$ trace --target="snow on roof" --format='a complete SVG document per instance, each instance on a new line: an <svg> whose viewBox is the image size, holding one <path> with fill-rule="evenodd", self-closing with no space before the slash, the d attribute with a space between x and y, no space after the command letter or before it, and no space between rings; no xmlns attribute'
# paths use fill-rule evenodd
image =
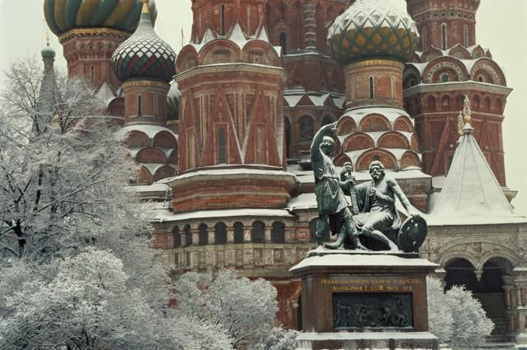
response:
<svg viewBox="0 0 527 350"><path fill-rule="evenodd" d="M146 192L165 192L169 190L170 188L168 185L160 183L154 183L150 185L137 185L129 186L126 188L139 193Z"/></svg>
<svg viewBox="0 0 527 350"><path fill-rule="evenodd" d="M165 164L155 163L140 163L140 164L148 169L152 175L156 173L157 170L164 166L165 166Z"/></svg>
<svg viewBox="0 0 527 350"><path fill-rule="evenodd" d="M397 161L399 161L403 158L404 153L409 152L415 153L415 152L410 149L398 148L381 148L384 150L394 155ZM364 149L356 150L345 152L345 154L349 157L353 164L355 164L357 160L361 155L367 151L371 150L371 148L367 149ZM421 161L422 156L420 153L416 153Z"/></svg>
<svg viewBox="0 0 527 350"><path fill-rule="evenodd" d="M409 114L405 110L401 108L392 107L376 106L371 107L361 107L347 110L341 118L345 116L350 116L359 124L361 120L365 117L370 114L380 114L384 116L392 123L401 116L407 116L411 121Z"/></svg>
<svg viewBox="0 0 527 350"><path fill-rule="evenodd" d="M180 213L174 213L170 212L164 208L158 207L155 213L154 221L158 222L190 220L195 219L208 219L215 218L222 219L228 217L274 217L293 218L294 216L286 210L278 209L237 209L215 210L207 210L190 212Z"/></svg>
<svg viewBox="0 0 527 350"><path fill-rule="evenodd" d="M195 43L189 43L195 48L198 53L204 45L214 40L218 40L225 39L230 40L238 46L241 51L247 43L255 40L264 41L270 43L267 33L265 30L266 29L258 31L255 35L251 36L246 36L238 21L231 30L226 36L216 36L213 31L209 27L205 32L203 38L199 44ZM280 46L272 46L277 55L280 56L282 49Z"/></svg>
<svg viewBox="0 0 527 350"><path fill-rule="evenodd" d="M346 99L344 95L340 94L332 93L326 93L306 92L302 89L297 90L286 90L284 93L284 97L289 107L296 107L302 98L306 96L310 99L314 106L320 107L325 105L325 101L330 97L335 105L340 108L343 108Z"/></svg>
<svg viewBox="0 0 527 350"><path fill-rule="evenodd" d="M124 127L119 131L123 133L128 133L133 131L137 131L145 133L150 139L152 139L160 132L164 131L169 133L173 135L176 139L177 141L178 135L176 134L171 130L165 126L158 125L144 124L135 124L133 125L129 125Z"/></svg>
<svg viewBox="0 0 527 350"><path fill-rule="evenodd" d="M293 178L297 178L294 174L283 170L267 169L263 169L245 168L238 166L229 167L224 165L220 165L217 169L210 167L206 169L191 172L187 173L171 178L167 179L167 182L177 179L180 180L200 176L211 176L234 175L249 175L280 176L288 176Z"/></svg>
<svg viewBox="0 0 527 350"><path fill-rule="evenodd" d="M315 193L304 193L290 199L286 206L286 209L290 210L307 209L316 209L317 207L316 197Z"/></svg>
<svg viewBox="0 0 527 350"><path fill-rule="evenodd" d="M105 81L102 85L96 94L96 96L100 99L105 102L107 108L116 96L110 87Z"/></svg>
<svg viewBox="0 0 527 350"><path fill-rule="evenodd" d="M470 225L500 223L527 222L527 217L515 214L485 158L471 131L466 131L462 137L460 143L455 152L452 164L438 199L429 217L429 224L434 225ZM466 128L463 130L473 130Z"/></svg>

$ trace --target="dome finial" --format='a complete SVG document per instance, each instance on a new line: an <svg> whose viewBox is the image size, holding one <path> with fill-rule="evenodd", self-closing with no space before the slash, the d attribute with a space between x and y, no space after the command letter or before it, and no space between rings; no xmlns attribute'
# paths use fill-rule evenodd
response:
<svg viewBox="0 0 527 350"><path fill-rule="evenodd" d="M463 134L468 134L472 132L473 132L474 128L472 126L471 110L470 105L470 100L468 96L469 95L465 95L464 101L463 116L464 126L462 130Z"/></svg>
<svg viewBox="0 0 527 350"><path fill-rule="evenodd" d="M149 0L142 0L143 4L142 11L143 14L149 14L148 1Z"/></svg>

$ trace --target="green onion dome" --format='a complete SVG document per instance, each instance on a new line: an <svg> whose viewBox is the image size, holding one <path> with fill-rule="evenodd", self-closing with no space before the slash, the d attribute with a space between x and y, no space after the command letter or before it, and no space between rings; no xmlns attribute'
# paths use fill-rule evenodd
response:
<svg viewBox="0 0 527 350"><path fill-rule="evenodd" d="M58 36L72 29L85 28L108 28L132 33L137 27L140 18L142 6L141 0L44 0L44 12L46 21L51 30ZM152 20L154 23L157 14L154 1L149 0L149 8Z"/></svg>
<svg viewBox="0 0 527 350"><path fill-rule="evenodd" d="M47 43L47 45L41 50L41 54L42 58L55 58L56 54L54 49Z"/></svg>
<svg viewBox="0 0 527 350"><path fill-rule="evenodd" d="M154 30L147 7L145 6L137 29L134 34L121 44L115 51L112 57L112 61L114 72L117 78L123 81L136 78L158 79L166 82L170 82L175 74L175 65L176 55L173 49L166 43L162 39L158 37Z"/></svg>
<svg viewBox="0 0 527 350"><path fill-rule="evenodd" d="M357 0L353 5L349 6L345 12L336 18L329 30L327 40L330 52L334 59L341 64L346 64L356 61L371 58L392 58L406 62L417 48L419 36L415 23L407 12L405 0Z"/></svg>

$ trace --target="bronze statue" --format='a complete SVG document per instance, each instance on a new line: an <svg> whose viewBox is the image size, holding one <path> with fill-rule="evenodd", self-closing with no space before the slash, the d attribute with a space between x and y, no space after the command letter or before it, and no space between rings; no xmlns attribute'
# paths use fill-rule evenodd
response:
<svg viewBox="0 0 527 350"><path fill-rule="evenodd" d="M330 156L334 146L334 140L329 136L333 134L335 129L336 123L332 123L324 126L318 131L314 137L311 147L311 159L315 180L315 189L319 218L316 227L316 234L317 246L322 246L323 242L324 232L329 228L333 234L338 234L342 239L349 238L350 244L350 248L363 248L358 239L358 232L346 199L341 186L345 187L350 184L350 180L340 182Z"/></svg>
<svg viewBox="0 0 527 350"><path fill-rule="evenodd" d="M325 248L334 249L342 247L349 249L372 249L380 244L382 248L394 251L416 252L426 237L427 225L412 206L395 180L386 176L383 164L379 161L374 161L370 164L369 172L373 180L356 186L351 162L346 163L338 178L330 156L335 141L329 136L334 132L336 123L323 126L315 135L311 148L311 159L315 177L315 191L319 216L316 228L317 247L323 245L323 237L328 226L333 234L338 234L336 242L324 244ZM395 206L397 197L409 214L409 218L403 225ZM351 199L351 211L345 196L349 195Z"/></svg>

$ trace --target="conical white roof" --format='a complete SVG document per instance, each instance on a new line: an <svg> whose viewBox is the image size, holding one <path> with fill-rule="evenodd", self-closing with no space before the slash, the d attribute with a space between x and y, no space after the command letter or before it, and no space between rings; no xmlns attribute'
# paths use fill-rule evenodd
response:
<svg viewBox="0 0 527 350"><path fill-rule="evenodd" d="M496 224L520 222L526 222L527 218L515 214L478 144L472 134L473 128L467 123L464 128L449 171L438 200L431 212L428 219L430 225L463 225Z"/></svg>

